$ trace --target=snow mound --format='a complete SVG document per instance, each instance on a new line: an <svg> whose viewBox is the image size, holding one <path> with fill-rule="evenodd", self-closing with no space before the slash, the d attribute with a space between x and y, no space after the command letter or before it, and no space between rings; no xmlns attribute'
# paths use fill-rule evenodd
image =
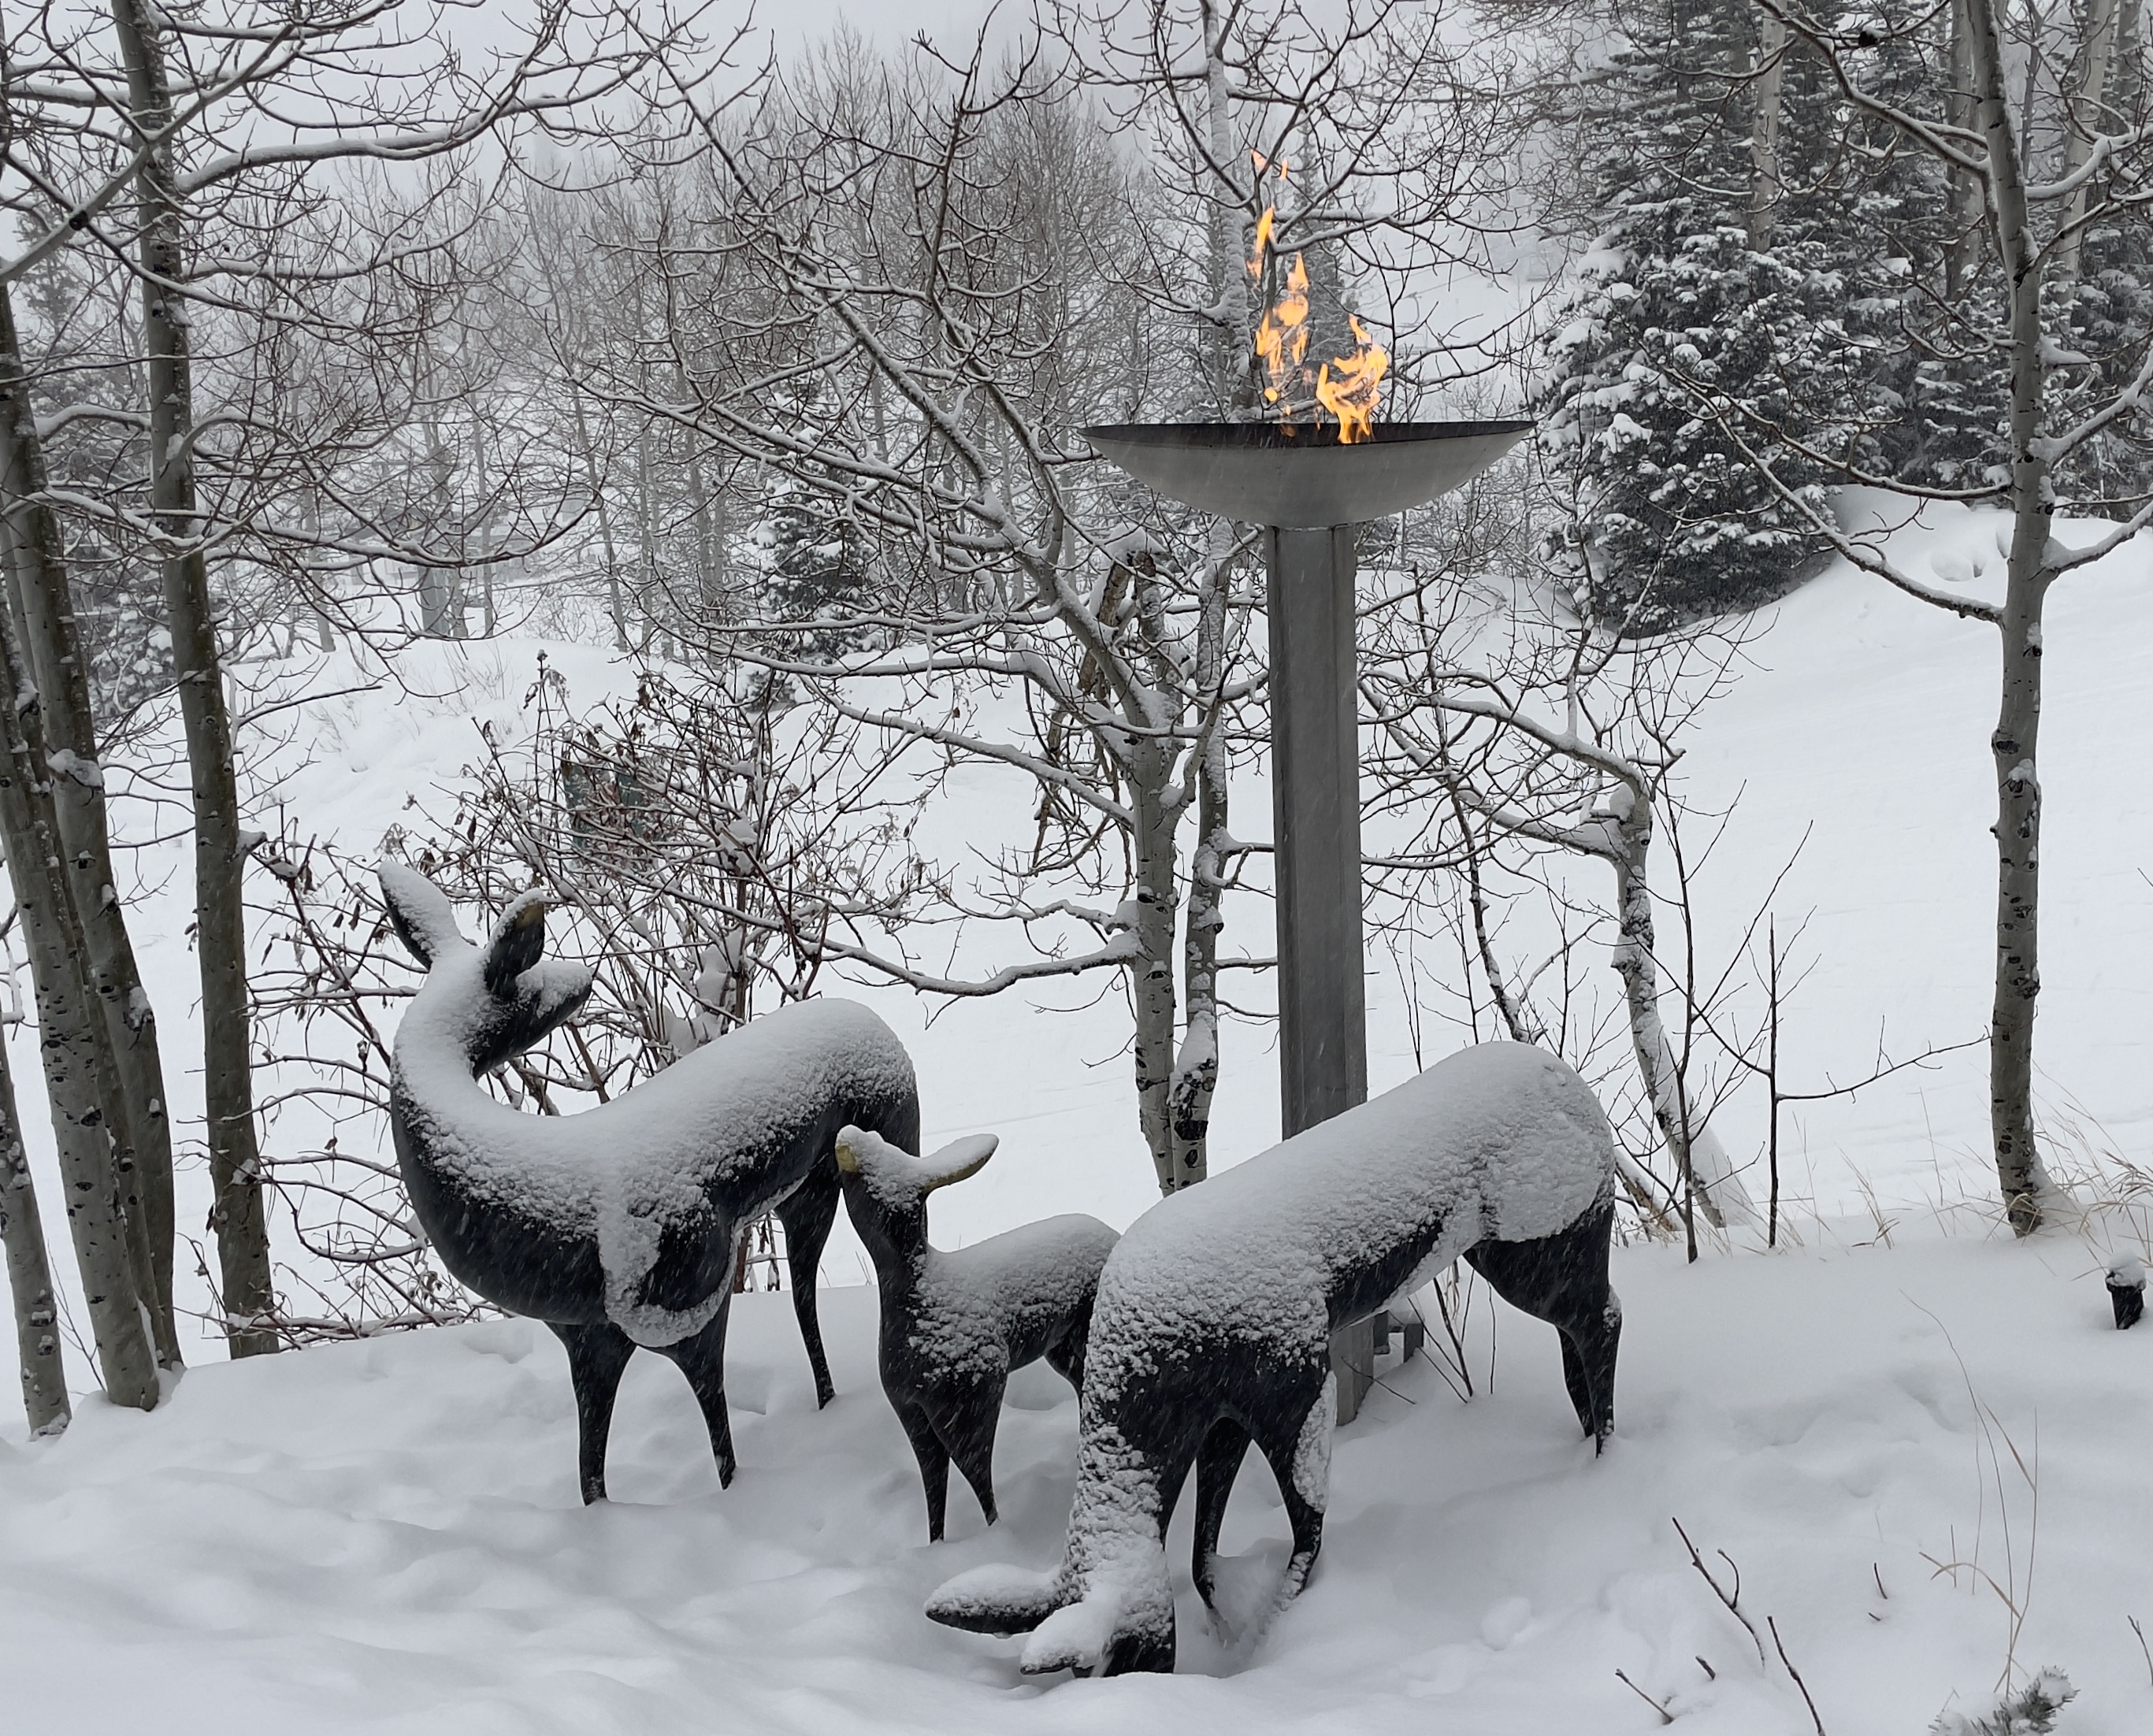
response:
<svg viewBox="0 0 2153 1736"><path fill-rule="evenodd" d="M1019 1675L1022 1641L987 1642L923 1619L928 1592L970 1567L1012 1589L1005 1558L1057 1559L1074 1482L1075 1403L1004 1412L996 1461L1005 1516L992 1533L959 1505L947 1545L919 1543L917 1471L873 1375L874 1297L858 1286L823 1296L839 1397L817 1413L785 1296L737 1297L731 1341L736 1414L740 1476L721 1493L692 1395L657 1358L631 1364L615 1425L611 1503L584 1509L571 1474L575 1419L562 1352L535 1322L511 1320L196 1369L168 1407L146 1417L89 1401L59 1441L0 1438L0 1671L9 1731L153 1729L240 1736L756 1732L756 1736L1069 1736L1083 1730L1558 1736L1657 1728L1618 1667L1702 1736L1801 1736L1813 1728L1799 1696L1700 1580L1668 1521L1740 1565L1743 1611L1774 1621L1833 1736L1906 1736L1947 1710L1981 1716L1997 1703L2008 1614L1957 1560L2008 1580L2000 1520L2028 1536L2029 1494L2001 1439L2003 1496L1981 1446L1986 1426L2038 1453L2039 1545L2019 1657L2061 1666L2080 1690L2060 1724L2069 1736L2136 1736L2153 1726L2153 1691L2126 1616L2149 1616L2143 1567L2153 1545L2142 1446L2153 1429L2153 1335L2115 1332L2097 1270L2068 1240L1846 1247L1684 1265L1668 1250L1617 1250L1626 1315L1622 1428L1602 1460L1575 1436L1547 1327L1477 1301L1467 1343L1477 1396L1461 1404L1425 1362L1389 1374L1334 1447L1326 1556L1252 1658L1182 1622L1181 1674L1038 1688ZM1224 1538L1229 1556L1280 1558L1287 1530L1266 1476L1243 1476ZM1190 1615L1186 1513L1168 1540L1172 1592Z"/></svg>

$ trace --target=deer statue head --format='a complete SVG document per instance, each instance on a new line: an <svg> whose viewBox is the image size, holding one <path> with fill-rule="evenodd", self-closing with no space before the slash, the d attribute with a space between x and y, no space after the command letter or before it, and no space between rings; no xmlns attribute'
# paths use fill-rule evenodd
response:
<svg viewBox="0 0 2153 1736"><path fill-rule="evenodd" d="M848 1125L837 1136L834 1153L853 1222L865 1240L886 1243L889 1250L901 1256L917 1256L927 1247L926 1201L930 1192L975 1174L996 1151L998 1137L983 1134L960 1139L928 1158L915 1157L874 1133ZM870 1246L879 1259L882 1250Z"/></svg>
<svg viewBox="0 0 2153 1736"><path fill-rule="evenodd" d="M458 1045L473 1075L481 1074L535 1046L579 1010L593 988L593 974L584 966L543 959L547 895L541 888L525 892L505 908L484 945L472 945L459 930L449 898L422 874L401 864L384 862L377 870L390 919L404 945L429 973L420 996L434 1004L441 1037Z"/></svg>

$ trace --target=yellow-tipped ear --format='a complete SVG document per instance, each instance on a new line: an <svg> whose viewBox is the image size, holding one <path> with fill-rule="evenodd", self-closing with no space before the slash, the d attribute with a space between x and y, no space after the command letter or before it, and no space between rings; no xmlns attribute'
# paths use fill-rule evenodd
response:
<svg viewBox="0 0 2153 1736"><path fill-rule="evenodd" d="M954 1142L931 1158L923 1160L923 1167L931 1173L924 1190L929 1192L970 1177L982 1168L999 1147L998 1135L977 1135Z"/></svg>
<svg viewBox="0 0 2153 1736"><path fill-rule="evenodd" d="M843 1133L840 1133L834 1148L835 1161L839 1170L842 1174L857 1175L861 1173L861 1166L857 1153Z"/></svg>
<svg viewBox="0 0 2153 1736"><path fill-rule="evenodd" d="M548 905L542 899L535 899L523 905L517 912L513 920L513 927L521 929L527 929L537 924L542 924L547 912Z"/></svg>

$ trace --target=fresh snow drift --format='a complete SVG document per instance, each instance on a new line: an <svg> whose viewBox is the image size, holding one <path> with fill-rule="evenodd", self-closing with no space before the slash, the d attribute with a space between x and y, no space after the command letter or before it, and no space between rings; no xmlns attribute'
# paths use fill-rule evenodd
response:
<svg viewBox="0 0 2153 1736"><path fill-rule="evenodd" d="M1971 1561L2026 1601L2018 1665L2061 1667L2079 1688L2059 1736L2145 1736L2153 1698L2129 1615L2152 1628L2145 1443L2153 1437L2153 1334L2113 1330L2097 1265L2065 1238L1850 1247L1852 1225L1778 1257L1682 1262L1678 1250L1616 1250L1626 1320L1621 1430L1596 1460L1547 1367L1546 1328L1475 1299L1467 1334L1476 1396L1461 1403L1428 1361L1390 1371L1333 1446L1325 1559L1253 1652L1184 1624L1178 1674L1041 1685L1021 1675L1021 1647L934 1627L919 1611L934 1586L965 1568L1059 1555L1075 1486L1076 1401L1039 1366L1014 1377L998 1443L1001 1524L959 1509L948 1544L921 1542L916 1474L901 1428L874 1382L875 1299L863 1286L824 1293L837 1400L817 1412L782 1297L738 1297L730 1356L741 1474L721 1492L693 1398L668 1370L639 1358L623 1383L610 1503L584 1509L560 1470L576 1430L562 1352L534 1321L502 1321L193 1370L168 1408L145 1417L89 1401L60 1441L0 1444L0 1675L10 1732L145 1730L213 1736L1092 1736L1105 1729L1189 1736L1654 1736L1660 1718L1614 1677L1617 1668L1673 1709L1684 1736L1814 1736L1800 1695L1698 1577L1669 1520L1740 1566L1743 1611L1774 1620L1832 1736L1918 1736L1941 1710L1992 1708L2013 1624ZM1285 1562L1290 1530L1269 1477L1243 1477L1225 1520L1221 1605L1258 1610ZM1175 1596L1188 1601L1187 1512L1168 1536ZM2038 1514L2013 1460L2006 1433L2038 1474Z"/></svg>

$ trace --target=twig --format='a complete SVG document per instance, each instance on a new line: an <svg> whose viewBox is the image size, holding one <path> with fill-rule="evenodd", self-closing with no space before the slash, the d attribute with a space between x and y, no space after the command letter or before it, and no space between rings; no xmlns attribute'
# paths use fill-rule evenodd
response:
<svg viewBox="0 0 2153 1736"><path fill-rule="evenodd" d="M1672 1724L1674 1721L1673 1716L1662 1703L1654 1698L1631 1680L1622 1669L1617 1667L1613 1673L1656 1711L1659 1713L1663 1724Z"/></svg>
<svg viewBox="0 0 2153 1736"><path fill-rule="evenodd" d="M1695 1659L1708 1675L1708 1679L1717 1682L1717 1672L1706 1658L1700 1654L1696 1654Z"/></svg>
<svg viewBox="0 0 2153 1736"><path fill-rule="evenodd" d="M1817 1736L1826 1736L1825 1729L1814 1701L1799 1673L1791 1663L1773 1618L1768 1616L1768 1623L1780 1658L1789 1676L1801 1693L1811 1716Z"/></svg>
<svg viewBox="0 0 2153 1736"><path fill-rule="evenodd" d="M1698 1551L1677 1519L1672 1519L1672 1522L1687 1549L1693 1565L1723 1605L1742 1624L1749 1633L1757 1647L1761 1665L1768 1664L1769 1657L1763 1639L1751 1621L1738 1607L1739 1580L1738 1569L1723 1550L1718 1552L1735 1574L1733 1591L1732 1594L1723 1587L1703 1562Z"/></svg>
<svg viewBox="0 0 2153 1736"><path fill-rule="evenodd" d="M2138 1619L2134 1616L2129 1616L2127 1619L2140 1642L2142 1653L2145 1656L2149 1674L2149 1686L2153 1686L2153 1649L2149 1649L2145 1634Z"/></svg>

